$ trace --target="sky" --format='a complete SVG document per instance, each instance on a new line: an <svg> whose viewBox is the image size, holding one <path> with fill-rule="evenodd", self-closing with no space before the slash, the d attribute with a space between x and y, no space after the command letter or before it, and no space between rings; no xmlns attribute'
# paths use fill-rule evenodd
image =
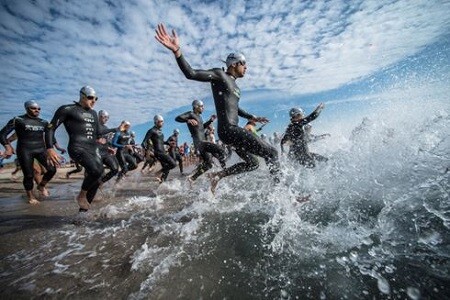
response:
<svg viewBox="0 0 450 300"><path fill-rule="evenodd" d="M294 106L301 106L308 112L322 101L337 114L354 114L351 108L364 110L370 93L383 91L400 77L414 75L417 83L431 76L439 85L448 86L450 30L450 1L417 0L411 1L318 1L267 0L261 1L192 1L144 0L120 1L102 0L52 1L0 0L0 127L13 117L24 113L23 102L36 99L42 107L41 117L50 120L57 107L78 100L80 87L90 85L96 90L99 97L95 110L105 109L110 113L109 127L114 127L122 120L130 120L140 141L149 127L155 114L162 114L166 120L164 131L166 138L176 126L182 130L181 140L190 140L185 124L176 124L173 119L179 113L190 110L193 99L203 99L206 105L204 119L214 112L209 84L187 80L179 70L172 54L155 40L155 28L160 21L179 34L183 55L194 68L205 69L224 66L223 61L230 52L241 52L246 56L248 69L244 78L237 80L242 92L240 106L251 113L275 119L267 128L273 131L282 131L287 121L287 111Z"/></svg>

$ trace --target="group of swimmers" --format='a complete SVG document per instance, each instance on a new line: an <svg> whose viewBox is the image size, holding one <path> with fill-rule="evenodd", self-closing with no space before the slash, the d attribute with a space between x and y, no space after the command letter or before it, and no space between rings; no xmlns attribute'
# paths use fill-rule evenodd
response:
<svg viewBox="0 0 450 300"><path fill-rule="evenodd" d="M88 210L100 186L116 175L125 176L127 172L137 167L136 158L143 160L143 155L133 155L135 148L131 142L130 123L125 121L117 128L109 128L105 125L109 117L108 112L100 111L98 115L93 108L98 98L94 89L85 85L80 91L79 101L59 107L50 122L39 118L40 108L37 102L32 100L25 102L26 114L11 119L0 132L0 142L5 148L4 156L9 157L15 152L7 136L14 130L17 136L16 153L24 175L23 184L30 203L39 203L33 194L33 162L35 158L46 170L36 189L45 196L49 195L46 186L55 174L61 159L56 150L55 130L63 123L69 136L68 153L72 160L86 170L77 200L81 213ZM180 69L187 79L210 83L214 100L216 114L204 122L201 115L204 109L203 101L197 100L192 101L192 110L179 115L174 119L178 122L186 124L192 136L194 147L202 160L188 178L191 184L213 166L213 157L219 161L222 169L208 174L211 185L211 191L214 193L220 180L226 177L254 170L259 167L258 156L264 159L275 183L280 182L280 163L277 149L262 138L256 134L261 128L256 128L257 123L264 125L269 122L268 118L249 114L239 107L240 90L236 83L237 79L244 77L247 67L244 55L240 53L230 53L225 60L226 69L216 68L205 70L192 68L182 54L179 40L175 30L168 34L164 25L158 24L155 39L172 52ZM148 130L141 145L145 151L150 152L153 159L160 162L162 168L158 179L161 183L166 180L169 173L178 163L181 174L183 170L182 160L177 150L177 131L165 142L162 130L164 119L160 114L154 116L154 126ZM290 112L291 121L281 142L281 150L286 142L290 141L289 157L304 165L313 166L315 160L325 160L325 158L312 155L307 148L308 138L307 127L309 122L318 117L324 106L321 104L307 117L301 109L293 108ZM219 140L238 155L243 160L231 166L226 166L227 150L206 137L211 136L211 123L216 120ZM247 118L248 122L244 129L238 126L239 117ZM112 143L108 143L108 136L113 134ZM104 173L104 164L110 170ZM118 165L122 166L120 173ZM168 152L165 145L169 146Z"/></svg>

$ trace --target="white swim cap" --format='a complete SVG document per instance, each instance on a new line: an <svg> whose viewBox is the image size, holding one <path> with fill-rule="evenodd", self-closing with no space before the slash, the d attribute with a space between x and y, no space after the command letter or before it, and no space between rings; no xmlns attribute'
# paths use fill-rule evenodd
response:
<svg viewBox="0 0 450 300"><path fill-rule="evenodd" d="M82 87L80 91L80 95L83 95L87 97L91 96L96 97L96 93L94 89L92 87L88 86L83 86L85 87Z"/></svg>
<svg viewBox="0 0 450 300"><path fill-rule="evenodd" d="M99 116L102 116L109 117L109 113L108 112L104 110L100 110L98 113Z"/></svg>
<svg viewBox="0 0 450 300"><path fill-rule="evenodd" d="M24 104L25 109L27 109L31 107L39 107L38 103L34 100L28 100L30 101L26 101Z"/></svg>
<svg viewBox="0 0 450 300"><path fill-rule="evenodd" d="M227 57L225 62L227 67L227 68L233 64L240 62L244 64L246 63L246 61L245 56L241 53L230 53Z"/></svg>
<svg viewBox="0 0 450 300"><path fill-rule="evenodd" d="M154 122L156 125L157 121L164 121L163 117L160 115L158 114L154 116Z"/></svg>

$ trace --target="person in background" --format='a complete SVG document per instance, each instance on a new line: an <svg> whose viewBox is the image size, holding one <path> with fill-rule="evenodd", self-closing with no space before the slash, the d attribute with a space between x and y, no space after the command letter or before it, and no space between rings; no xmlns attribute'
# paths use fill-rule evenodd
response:
<svg viewBox="0 0 450 300"><path fill-rule="evenodd" d="M183 160L180 154L179 155L178 141L178 137L180 132L179 129L174 129L173 134L169 137L165 143L165 144L169 146L168 152L171 157L178 162L180 172L183 176Z"/></svg>
<svg viewBox="0 0 450 300"><path fill-rule="evenodd" d="M164 118L160 115L154 115L154 126L150 129L147 132L142 143L142 146L148 145L150 139L153 146L153 151L155 156L160 162L162 166L161 176L156 178L161 183L167 180L170 170L176 167L176 161L170 156L166 153L164 145L164 136L162 132L162 128L164 123Z"/></svg>
<svg viewBox="0 0 450 300"><path fill-rule="evenodd" d="M282 153L284 153L284 144L289 141L292 143L289 149L288 157L292 160L297 162L307 167L313 168L315 165L314 159L311 154L308 147L308 138L306 133L303 127L317 118L320 114L324 107L323 103L320 103L316 108L310 115L306 116L303 110L298 108L292 108L289 113L291 122L288 126L284 135L280 143L281 147Z"/></svg>
<svg viewBox="0 0 450 300"><path fill-rule="evenodd" d="M14 150L7 138L13 130L17 136L17 147L16 145L17 158L23 173L23 184L29 204L38 204L39 202L33 193L34 179L35 174L33 165L35 159L44 167L46 171L39 183L37 188L43 196L48 196L49 192L46 188L47 183L51 180L56 173L56 168L47 162L46 147L45 148L44 138L48 133L48 121L39 118L41 108L36 101L32 100L24 102L26 114L15 117L8 122L0 131L0 142L5 148L4 157L9 158L14 154ZM53 147L53 142L50 147Z"/></svg>

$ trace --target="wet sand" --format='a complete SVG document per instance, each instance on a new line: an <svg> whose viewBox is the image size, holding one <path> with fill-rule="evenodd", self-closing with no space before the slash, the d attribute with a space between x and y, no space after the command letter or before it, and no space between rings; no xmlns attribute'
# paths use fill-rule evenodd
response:
<svg viewBox="0 0 450 300"><path fill-rule="evenodd" d="M79 207L76 200L84 175L84 171L71 175L70 179L66 179L66 173L75 168L59 168L56 175L48 185L50 196L46 198L41 198L35 188L35 194L41 202L37 205L30 205L27 201L23 188L21 171L18 173L14 181L11 177L12 169L5 168L0 174L0 257L3 258L16 252L20 249L28 249L33 247L31 240L34 235L39 235L43 230L50 229L73 222L77 215ZM95 215L101 208L109 204L121 201L126 197L135 196L154 196L154 191L159 187L153 173L142 174L139 168L131 173L121 182L116 185L115 178L106 183L98 193L91 206L90 213ZM168 179L177 178L181 180L186 177L180 175L178 168L172 170ZM188 172L192 170L192 166L186 168Z"/></svg>

